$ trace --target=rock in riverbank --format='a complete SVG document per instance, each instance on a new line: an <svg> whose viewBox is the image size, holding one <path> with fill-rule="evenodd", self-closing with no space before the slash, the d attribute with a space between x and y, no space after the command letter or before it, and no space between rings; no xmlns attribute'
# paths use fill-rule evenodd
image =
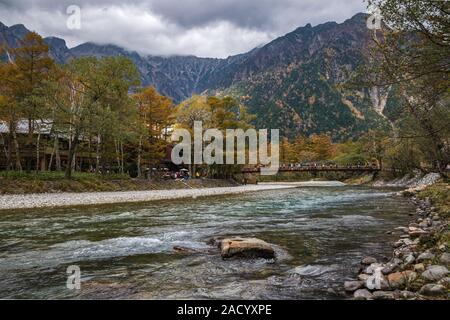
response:
<svg viewBox="0 0 450 320"><path fill-rule="evenodd" d="M357 300L370 300L374 299L373 295L371 292L366 289L359 289L354 292L354 298Z"/></svg>
<svg viewBox="0 0 450 320"><path fill-rule="evenodd" d="M409 188L402 192L403 195L413 195L423 190L427 187L436 183L441 177L442 176L438 173L430 173L417 180L412 182L407 185Z"/></svg>
<svg viewBox="0 0 450 320"><path fill-rule="evenodd" d="M364 282L362 281L345 281L344 285L345 291L352 292L363 287L364 286Z"/></svg>
<svg viewBox="0 0 450 320"><path fill-rule="evenodd" d="M219 242L219 248L221 251L221 256L225 259L234 257L245 258L260 258L271 259L275 258L275 252L271 245L264 241L259 239L253 238L241 238L237 237L233 238L224 239Z"/></svg>
<svg viewBox="0 0 450 320"><path fill-rule="evenodd" d="M420 289L419 293L426 296L436 296L443 295L445 292L445 288L443 285L435 284L426 284Z"/></svg>
<svg viewBox="0 0 450 320"><path fill-rule="evenodd" d="M438 181L442 176L438 173L429 173L424 175L420 172L416 172L413 174L408 174L400 178L395 179L391 181L387 181L379 180L374 182L372 186L380 187L384 186L389 187L401 187L410 188L413 192L422 190L426 187L432 185Z"/></svg>
<svg viewBox="0 0 450 320"><path fill-rule="evenodd" d="M448 269L446 267L437 265L433 265L426 268L428 269L426 270L422 273L422 277L427 280L432 281L438 281L447 276L449 273Z"/></svg>

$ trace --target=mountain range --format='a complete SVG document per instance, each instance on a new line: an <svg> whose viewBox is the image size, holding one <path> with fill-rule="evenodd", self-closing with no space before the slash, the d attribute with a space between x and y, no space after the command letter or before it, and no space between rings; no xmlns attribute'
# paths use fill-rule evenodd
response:
<svg viewBox="0 0 450 320"><path fill-rule="evenodd" d="M299 28L262 46L243 54L232 56L225 59L203 58L192 56L172 56L168 57L144 56L117 46L86 43L69 49L64 40L56 37L48 37L44 39L49 46L50 54L56 62L63 64L71 59L84 56L124 56L130 58L136 65L140 73L143 85L153 85L161 93L170 97L177 103L195 94L218 94L235 96L256 116L255 125L259 128L280 128L283 136L294 137L299 134L308 135L319 133L330 134L336 141L359 136L370 128L389 128L390 115L395 112L396 99L378 88L344 89L339 85L347 80L349 76L363 62L363 55L371 39L371 32L366 26L367 15L360 13L341 23L329 22L313 27L309 24ZM30 31L23 25L19 24L8 27L0 22L0 44L5 44L9 47L17 47L21 38Z"/></svg>

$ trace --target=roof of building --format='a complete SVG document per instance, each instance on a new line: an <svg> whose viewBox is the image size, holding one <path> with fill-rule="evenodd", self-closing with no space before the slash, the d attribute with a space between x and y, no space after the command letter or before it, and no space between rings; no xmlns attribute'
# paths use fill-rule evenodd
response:
<svg viewBox="0 0 450 320"><path fill-rule="evenodd" d="M53 124L51 120L49 119L46 119L42 120L33 120L34 132L32 133L36 134L40 133L42 135L47 135L51 133L52 128ZM21 134L27 134L28 132L28 120L24 119L22 119L17 122L16 127L16 133ZM10 131L9 125L8 123L4 121L0 121L0 133L9 133Z"/></svg>

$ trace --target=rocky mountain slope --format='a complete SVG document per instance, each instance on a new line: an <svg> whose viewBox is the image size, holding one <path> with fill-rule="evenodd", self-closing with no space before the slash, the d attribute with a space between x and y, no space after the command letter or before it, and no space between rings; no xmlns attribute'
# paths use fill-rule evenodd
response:
<svg viewBox="0 0 450 320"><path fill-rule="evenodd" d="M191 56L177 56L167 57L143 56L114 45L100 45L87 42L69 50L64 40L53 37L45 38L53 58L59 63L65 63L71 58L85 56L125 56L133 60L140 72L143 85L153 85L162 93L173 98L176 103L198 93L230 94L238 97L257 117L256 126L267 128L280 128L285 136L294 137L299 134L327 133L338 139L358 136L369 128L388 128L389 124L385 114L390 114L386 109L394 105L385 93L376 88L348 91L340 88L339 84L346 80L348 76L362 62L362 55L370 39L370 31L366 26L364 14L358 14L341 24L330 22L313 27L309 24L249 52L224 59L202 58ZM0 23L0 43L5 43L11 47L17 47L20 38L29 31L22 25L6 26Z"/></svg>
<svg viewBox="0 0 450 320"><path fill-rule="evenodd" d="M370 33L366 26L365 15L359 14L341 24L327 23L314 27L308 25L298 29L276 40L259 50L247 61L237 68L231 82L223 83L226 93L241 97L245 105L249 107L250 111L258 114L257 125L284 129L284 134L293 137L299 132L308 135L315 133L327 133L336 138L345 138L358 136L369 128L388 128L389 122L385 116L385 107L394 107L394 101L389 101L387 94L376 88L349 91L340 86L360 64L363 58L363 53L370 40Z"/></svg>

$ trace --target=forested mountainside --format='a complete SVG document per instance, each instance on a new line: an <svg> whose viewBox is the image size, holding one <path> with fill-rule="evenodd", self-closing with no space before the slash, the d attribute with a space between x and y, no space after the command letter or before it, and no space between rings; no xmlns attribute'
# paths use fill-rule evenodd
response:
<svg viewBox="0 0 450 320"><path fill-rule="evenodd" d="M389 122L385 115L391 115L395 106L395 99L390 99L387 94L376 88L348 91L340 86L362 62L364 52L370 40L370 31L366 26L366 14L358 14L340 24L330 22L313 27L309 24L249 52L224 59L200 58L193 56L176 56L168 57L144 56L113 45L103 45L88 43L69 49L63 39L52 37L44 38L49 47L51 56L59 63L64 63L73 58L84 56L126 56L136 64L141 75L142 85L154 85L157 90L179 102L194 94L207 93L230 94L240 99L257 116L255 124L259 127L270 128L280 128L285 136L293 137L299 134L327 133L339 140L358 136L370 128L389 128ZM20 39L29 31L22 25L6 26L0 23L0 43L6 43L8 47L16 47Z"/></svg>

